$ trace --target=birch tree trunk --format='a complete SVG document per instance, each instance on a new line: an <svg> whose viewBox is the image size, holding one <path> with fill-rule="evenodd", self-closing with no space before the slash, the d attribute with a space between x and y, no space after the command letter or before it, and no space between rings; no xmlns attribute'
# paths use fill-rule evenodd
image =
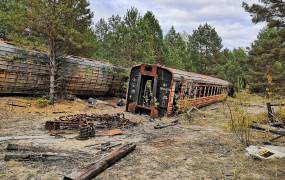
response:
<svg viewBox="0 0 285 180"><path fill-rule="evenodd" d="M54 40L51 40L50 47L49 59L50 63L50 83L49 100L51 104L53 104L55 100L55 85L56 87L55 78L57 69L56 64L56 57L55 48L55 44Z"/></svg>

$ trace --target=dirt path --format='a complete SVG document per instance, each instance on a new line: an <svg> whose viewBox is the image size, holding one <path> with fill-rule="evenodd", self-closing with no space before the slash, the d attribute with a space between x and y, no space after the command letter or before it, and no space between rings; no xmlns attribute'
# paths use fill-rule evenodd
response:
<svg viewBox="0 0 285 180"><path fill-rule="evenodd" d="M4 149L8 142L0 143L0 179L62 179L63 175L70 173L75 167L83 167L98 158L98 150L94 147L85 147L97 143L109 141L118 143L133 142L137 144L136 150L101 174L95 179L285 179L285 160L259 161L245 155L245 146L242 145L236 135L229 131L229 114L225 107L221 102L201 109L202 112L193 112L190 117L183 116L159 119L152 123L147 116L142 116L125 113L127 118L140 124L136 127L126 130L127 134L113 137L97 137L84 141L78 141L71 134L60 138L55 137L44 139L25 140L13 141L22 144L29 144L69 151L78 152L78 157L74 157L65 160L53 162L16 162L14 161L4 162L3 157L6 152ZM64 115L81 113L112 114L124 112L124 107L116 108L103 103L96 108L89 108L86 101L78 100L71 102L62 102L52 107L44 108L37 108L33 106L28 108L13 107L13 109L5 104L5 100L0 99L0 115L1 126L0 137L25 135L28 136L35 135L42 136L47 134L43 127L44 122L58 117ZM153 126L158 122L169 122L177 118L180 120L178 125L161 129L154 129ZM79 156L83 152L88 153L94 158L88 159ZM256 111L262 111L262 107L256 106ZM115 103L117 100L109 100L108 103ZM65 113L52 113L60 111L59 109Z"/></svg>

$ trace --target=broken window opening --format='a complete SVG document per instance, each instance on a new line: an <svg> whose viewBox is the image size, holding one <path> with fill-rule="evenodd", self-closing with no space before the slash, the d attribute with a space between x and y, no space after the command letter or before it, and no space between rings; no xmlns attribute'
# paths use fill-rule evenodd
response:
<svg viewBox="0 0 285 180"><path fill-rule="evenodd" d="M172 107L173 105L172 111L175 112L178 110L177 103L181 94L183 83L181 82L176 82L175 85L175 91L173 101Z"/></svg>
<svg viewBox="0 0 285 180"><path fill-rule="evenodd" d="M154 78L150 76L142 76L141 79L141 84L138 103L140 105L147 106L147 107L151 106L151 102L152 102L154 97L153 96L153 92Z"/></svg>

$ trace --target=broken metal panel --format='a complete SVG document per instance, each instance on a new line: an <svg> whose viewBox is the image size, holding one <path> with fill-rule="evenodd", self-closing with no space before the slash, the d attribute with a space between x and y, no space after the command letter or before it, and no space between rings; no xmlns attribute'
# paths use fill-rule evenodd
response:
<svg viewBox="0 0 285 180"><path fill-rule="evenodd" d="M127 99L127 107L131 108L129 110L129 111L133 111L132 106L132 104L137 102L139 88L138 84L140 84L140 71L139 67L133 67L130 73L128 88Z"/></svg>
<svg viewBox="0 0 285 180"><path fill-rule="evenodd" d="M158 68L157 75L158 73L157 87L157 91L156 95L158 104L158 107L160 115L166 114L168 105L169 100L169 96L171 91L172 80L172 76L171 72L163 70L162 68Z"/></svg>

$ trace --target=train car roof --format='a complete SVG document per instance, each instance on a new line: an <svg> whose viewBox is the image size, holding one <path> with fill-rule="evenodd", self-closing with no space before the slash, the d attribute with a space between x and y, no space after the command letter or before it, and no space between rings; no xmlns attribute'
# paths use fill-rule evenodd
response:
<svg viewBox="0 0 285 180"><path fill-rule="evenodd" d="M176 69L164 67L162 66L160 67L167 69L173 73L173 79L178 80L180 80L184 78L193 80L193 82L204 83L210 84L221 85L227 86L231 84L227 81L217 78L209 76L196 73L184 71Z"/></svg>
<svg viewBox="0 0 285 180"><path fill-rule="evenodd" d="M217 78L209 76L196 73L190 72L185 71L172 68L165 67L165 66L158 65L156 66L165 69L169 71L173 74L173 79L176 80L188 79L192 80L194 82L199 83L212 84L225 86L229 86L230 84L230 82ZM136 67L141 65L136 65L138 66L133 66Z"/></svg>
<svg viewBox="0 0 285 180"><path fill-rule="evenodd" d="M81 64L83 65L90 66L94 66L102 68L113 68L119 70L127 71L127 68L122 67L120 66L116 66L107 62L103 62L95 59L90 58L86 58L77 56L70 55L67 55L62 57L66 59L65 60L71 63ZM26 49L18 47L17 47L11 43L0 39L0 56L2 55L6 55L6 53L9 53L14 52L17 50L21 50L22 53L26 53L30 55L37 56L40 61L42 57L47 58L48 58L46 53L34 50Z"/></svg>

